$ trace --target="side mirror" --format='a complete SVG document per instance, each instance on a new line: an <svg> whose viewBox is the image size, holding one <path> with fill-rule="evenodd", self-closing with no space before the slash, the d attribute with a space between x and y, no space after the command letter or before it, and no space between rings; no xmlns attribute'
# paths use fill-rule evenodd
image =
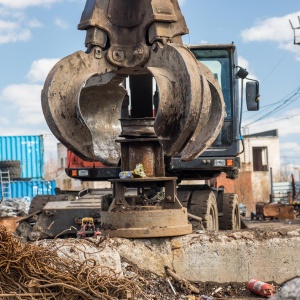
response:
<svg viewBox="0 0 300 300"><path fill-rule="evenodd" d="M246 98L247 110L250 111L258 111L259 109L259 96L260 98L259 91L259 85L258 81L250 81L246 83Z"/></svg>

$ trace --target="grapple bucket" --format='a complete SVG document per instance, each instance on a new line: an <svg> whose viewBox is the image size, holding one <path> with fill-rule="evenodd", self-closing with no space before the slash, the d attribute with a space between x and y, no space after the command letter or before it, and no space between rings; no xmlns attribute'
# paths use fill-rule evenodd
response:
<svg viewBox="0 0 300 300"><path fill-rule="evenodd" d="M88 0L78 28L87 31L85 43L88 49L86 53L79 51L63 59L56 64L47 77L42 93L42 106L47 123L54 134L66 147L83 159L102 162L106 167L121 164L122 171L130 171L125 168L140 163L145 165L147 178L117 179L113 181L113 202L101 203L101 224L108 227L110 236L137 237L151 237L180 235L190 233L192 229L188 222L186 208L182 207L176 195L176 178L165 178L164 156L179 156L186 161L193 160L211 145L221 130L224 116L224 100L218 83L213 74L202 64L198 62L190 50L182 45L181 36L188 31L177 0ZM148 124L147 118L154 118L154 134L148 135L146 129L136 134L130 133L129 138L121 129L120 119L129 118L143 121ZM128 187L138 190L134 196L125 193ZM156 192L156 196L148 200L146 190ZM158 89L153 97L153 77ZM128 100L128 116L122 116ZM128 77L130 84L124 88Z"/></svg>
<svg viewBox="0 0 300 300"><path fill-rule="evenodd" d="M95 59L95 51L89 54L79 51L63 59L56 64L49 74L42 92L42 105L44 114L49 127L53 133L66 147L86 160L96 161L100 161L107 165L116 165L120 158L120 151L119 146L115 142L121 131L119 123L120 110L126 91L119 83L123 81L113 71L117 70L104 59Z"/></svg>
<svg viewBox="0 0 300 300"><path fill-rule="evenodd" d="M155 123L155 132L167 156L180 155L182 160L192 160L212 144L220 130L224 115L224 101L217 81L209 70L195 59L193 55L180 41L180 36L188 31L177 1L139 0L119 0L101 1L88 1L78 28L87 30L86 44L89 48L88 54L80 51L63 59L56 64L48 76L42 94L42 105L46 120L54 135L68 148L85 160L100 161L106 165L118 165L120 157L120 147L115 141L121 132L120 123L122 103L127 92L120 83L128 76L151 73L155 79L158 87L159 101ZM144 18L132 19L140 11ZM143 99L139 99L137 106L144 106ZM117 9L121 2L123 10Z"/></svg>

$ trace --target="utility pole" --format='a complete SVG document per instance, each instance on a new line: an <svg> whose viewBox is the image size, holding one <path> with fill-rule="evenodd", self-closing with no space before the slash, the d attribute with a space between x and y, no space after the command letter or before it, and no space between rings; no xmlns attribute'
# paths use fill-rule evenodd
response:
<svg viewBox="0 0 300 300"><path fill-rule="evenodd" d="M300 18L298 15L298 19L299 25L298 27L294 27L291 21L292 20L289 20L292 30L293 28L294 36L294 44L296 45L300 45Z"/></svg>

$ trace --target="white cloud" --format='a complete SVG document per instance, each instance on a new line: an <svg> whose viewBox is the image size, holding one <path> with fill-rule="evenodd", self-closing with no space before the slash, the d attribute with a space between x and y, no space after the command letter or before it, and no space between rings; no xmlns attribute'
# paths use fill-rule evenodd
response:
<svg viewBox="0 0 300 300"><path fill-rule="evenodd" d="M21 41L27 41L31 39L31 32L28 27L27 24L24 24L24 15L22 14L17 14L13 13L12 15L7 14L7 12L3 12L2 17L4 17L8 20L6 20L2 18L0 20L0 44L4 44L9 43Z"/></svg>
<svg viewBox="0 0 300 300"><path fill-rule="evenodd" d="M5 21L0 19L0 31L13 30L17 28L18 26L18 24L14 22L9 21Z"/></svg>
<svg viewBox="0 0 300 300"><path fill-rule="evenodd" d="M12 30L8 30L6 31L1 28L0 29L0 44L4 44L14 42L22 41L26 41L30 40L31 36L31 33L29 29L21 29L17 28Z"/></svg>
<svg viewBox="0 0 300 300"><path fill-rule="evenodd" d="M247 77L253 79L257 80L257 76L256 76L251 68L249 61L241 56L239 56L238 59L238 65L243 68L247 70L249 73Z"/></svg>
<svg viewBox="0 0 300 300"><path fill-rule="evenodd" d="M44 123L44 117L42 113L41 102L41 95L42 85L20 84L13 84L6 87L2 92L0 96L1 101L9 103L11 107L12 111L11 118L13 118L12 123L17 124L37 125L38 124Z"/></svg>
<svg viewBox="0 0 300 300"><path fill-rule="evenodd" d="M29 81L37 83L38 82L44 82L49 72L53 66L57 63L58 59L40 59L32 62L31 67L29 71L26 76Z"/></svg>
<svg viewBox="0 0 300 300"><path fill-rule="evenodd" d="M0 120L0 132L5 133L5 135L33 135L46 134L45 145L45 153L55 153L57 140L50 131L47 125L42 111L41 102L41 91L43 87L41 84L10 84L0 92L1 113ZM49 71L58 60L59 59L41 59L33 62L27 76L32 82L39 82L44 81Z"/></svg>
<svg viewBox="0 0 300 300"><path fill-rule="evenodd" d="M282 113L281 117L272 117L262 120L250 125L248 128L247 134L251 134L271 130L278 129L278 132L280 144L280 151L282 159L282 163L291 162L295 157L295 161L299 161L298 157L300 152L300 141L297 139L293 139L293 136L298 136L300 133L300 126L297 125L300 123L300 109L294 109ZM283 138L291 140L293 142L282 142L281 138ZM247 120L241 125L243 126L252 122Z"/></svg>
<svg viewBox="0 0 300 300"><path fill-rule="evenodd" d="M2 5L5 7L11 8L22 9L26 8L30 6L45 6L62 1L60 0L0 0L0 5Z"/></svg>
<svg viewBox="0 0 300 300"><path fill-rule="evenodd" d="M300 153L300 145L298 143L294 142L290 142L286 143L282 143L281 145L281 149L288 151L294 150L292 151L299 153Z"/></svg>
<svg viewBox="0 0 300 300"><path fill-rule="evenodd" d="M249 132L252 133L271 130L274 129L278 129L279 133L279 136L284 137L285 137L292 134L300 134L300 126L296 126L300 123L300 109L295 109L287 111L281 114L281 117L272 117L264 119L253 124L249 125ZM251 122L250 120L246 120L242 126L246 124L250 124Z"/></svg>
<svg viewBox="0 0 300 300"><path fill-rule="evenodd" d="M55 136L48 131L49 132L43 132L44 136L44 141L45 153L45 157L48 158L49 156L54 157L58 156L57 155L57 143L59 142L55 137Z"/></svg>
<svg viewBox="0 0 300 300"><path fill-rule="evenodd" d="M186 3L187 0L179 0L179 5L182 6Z"/></svg>
<svg viewBox="0 0 300 300"><path fill-rule="evenodd" d="M246 29L241 32L241 35L244 41L248 42L252 42L256 41L260 42L265 41L269 41L276 42L279 48L287 50L295 53L298 61L300 58L300 47L294 46L293 43L294 38L293 33L289 20L294 23L294 27L298 27L298 16L300 15L300 11L280 17L274 17L262 20L257 21L253 27Z"/></svg>
<svg viewBox="0 0 300 300"><path fill-rule="evenodd" d="M59 18L57 18L54 20L54 24L59 27L63 29L67 29L68 28L68 24L63 20Z"/></svg>
<svg viewBox="0 0 300 300"><path fill-rule="evenodd" d="M292 52L296 55L296 58L299 62L300 60L300 49L299 45L295 45L291 43L280 43L279 46L279 48ZM299 29L299 33L300 35L300 31ZM300 40L299 41L300 43Z"/></svg>
<svg viewBox="0 0 300 300"><path fill-rule="evenodd" d="M9 119L6 117L1 117L0 119L0 123L2 126L5 125L9 125ZM3 135L3 132L2 133Z"/></svg>
<svg viewBox="0 0 300 300"><path fill-rule="evenodd" d="M294 160L298 161L298 159L300 151L300 144L295 142L291 142L283 143L281 141L280 146L280 151L282 159L282 163L290 162ZM300 174L300 173L298 173L298 177ZM294 168L294 165L293 166Z"/></svg>
<svg viewBox="0 0 300 300"><path fill-rule="evenodd" d="M33 19L28 22L28 26L32 28L36 28L43 27L43 24L39 21L37 19Z"/></svg>
<svg viewBox="0 0 300 300"><path fill-rule="evenodd" d="M10 85L5 88L0 95L1 109L3 115L0 119L0 131L3 134L12 136L21 135L44 135L45 157L51 155L55 157L56 156L57 140L50 131L46 123L41 106L41 93L42 85L19 84L21 85Z"/></svg>
<svg viewBox="0 0 300 300"><path fill-rule="evenodd" d="M22 42L30 40L32 36L31 29L34 28L38 28L43 26L39 20L35 19L28 20L26 14L24 10L30 6L48 6L51 4L62 1L63 0L0 0L0 17L1 15L0 24L0 44L12 43L22 41Z"/></svg>

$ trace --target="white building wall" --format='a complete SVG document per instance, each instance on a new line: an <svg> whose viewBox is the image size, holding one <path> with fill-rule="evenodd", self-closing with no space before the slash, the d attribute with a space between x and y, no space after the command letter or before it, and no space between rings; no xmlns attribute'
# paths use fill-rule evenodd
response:
<svg viewBox="0 0 300 300"><path fill-rule="evenodd" d="M252 183L252 188L253 192L252 199L256 202L262 201L267 202L269 201L269 197L271 193L271 170L272 168L273 180L274 182L278 182L280 179L280 152L279 141L278 136L273 136L269 137L261 136L256 137L256 136L244 137L244 144L245 148L243 153L240 155L241 163L241 171L251 171ZM265 147L267 151L267 171L254 171L253 164L253 148L261 148Z"/></svg>
<svg viewBox="0 0 300 300"><path fill-rule="evenodd" d="M75 180L66 175L65 170L67 166L67 148L63 145L60 143L58 143L57 146L58 167L58 176L56 180L56 186L62 190L80 190L82 189L82 185L80 180Z"/></svg>
<svg viewBox="0 0 300 300"><path fill-rule="evenodd" d="M270 173L270 168L272 168L273 176L273 180L277 183L280 179L280 152L279 141L278 137L252 137L248 138L244 138L245 150L240 156L241 162L246 164L246 166L249 170L247 171L253 171L253 147L267 147L268 170Z"/></svg>

